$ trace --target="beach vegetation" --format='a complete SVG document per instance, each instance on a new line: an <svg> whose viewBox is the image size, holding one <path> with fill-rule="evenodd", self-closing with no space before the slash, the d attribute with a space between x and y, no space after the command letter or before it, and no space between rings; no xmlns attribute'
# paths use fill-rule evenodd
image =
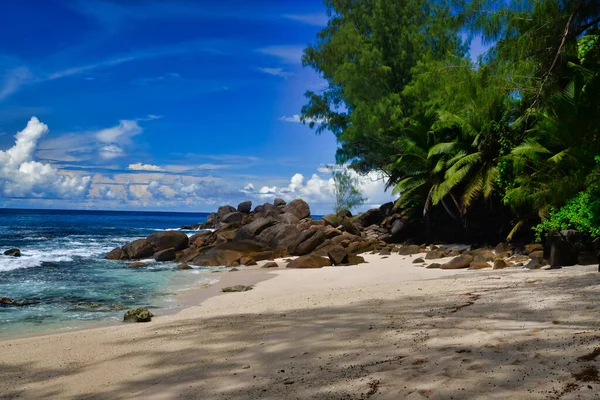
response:
<svg viewBox="0 0 600 400"><path fill-rule="evenodd" d="M348 169L342 167L342 168L329 167L332 176L333 186L333 191L335 198L335 206L334 210L336 214L346 210L350 211L356 207L364 203L366 199L363 195L359 187L359 182L358 177L352 175Z"/></svg>
<svg viewBox="0 0 600 400"><path fill-rule="evenodd" d="M321 91L308 91L301 119L319 133L330 130L338 140L337 160L359 173L378 171L386 177L388 186L398 197L397 206L414 210L427 219L442 215L457 221L466 229L483 216L498 216L496 224L487 224L487 229L497 231L499 237L512 237L516 234L543 235L551 229L572 227L593 235L600 235L597 158L600 154L600 2L592 0L536 0L532 1L462 0L435 1L326 0L330 21L304 53L303 63L319 72L328 85ZM486 45L485 51L475 59L467 50L474 39Z"/></svg>

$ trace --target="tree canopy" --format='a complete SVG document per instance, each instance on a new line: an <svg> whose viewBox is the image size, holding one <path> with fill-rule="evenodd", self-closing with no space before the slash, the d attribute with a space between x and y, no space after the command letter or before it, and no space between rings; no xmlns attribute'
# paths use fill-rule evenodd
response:
<svg viewBox="0 0 600 400"><path fill-rule="evenodd" d="M511 236L518 231L538 224L537 232L551 225L563 206L579 204L588 215L599 191L592 190L599 175L598 158L600 151L600 2L593 0L444 0L326 0L330 21L304 53L303 63L321 74L328 84L322 92L307 92L307 103L302 110L302 119L318 132L331 131L338 140L337 162L348 164L360 174L375 170L384 173L398 197L398 206L421 210L417 214L426 218L439 210L466 227L483 213L501 215L511 223L499 226L501 234ZM490 47L477 61L469 58L468 47L472 38L479 38ZM598 226L591 226L588 233L597 232ZM564 218L561 227L569 227Z"/></svg>

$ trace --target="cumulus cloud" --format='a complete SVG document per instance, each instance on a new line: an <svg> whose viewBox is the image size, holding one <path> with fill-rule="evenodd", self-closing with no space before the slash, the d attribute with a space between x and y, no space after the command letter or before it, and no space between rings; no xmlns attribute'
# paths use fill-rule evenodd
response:
<svg viewBox="0 0 600 400"><path fill-rule="evenodd" d="M85 196L89 190L91 178L65 174L60 172L50 164L34 161L33 157L41 137L48 132L48 126L40 122L36 117L32 117L24 130L17 133L15 137L16 141L13 147L5 151L0 151L0 192L5 197L35 197L39 198L46 197L72 198Z"/></svg>
<svg viewBox="0 0 600 400"><path fill-rule="evenodd" d="M127 169L137 171L162 171L164 170L160 167L155 165L148 164L136 163L134 164L130 164Z"/></svg>
<svg viewBox="0 0 600 400"><path fill-rule="evenodd" d="M308 180L300 173L293 174L287 185L281 186L275 186L263 185L258 191L254 190L253 184L249 184L240 192L256 196L259 200L268 201L278 196L288 201L298 198L301 198L308 202L316 213L330 213L335 201L334 190L334 182L327 168L319 169L322 175L314 173ZM384 203L395 200L391 193L385 191L385 182L382 175L376 172L372 172L364 176L360 175L349 169L350 174L354 177L358 179L358 186L366 199L365 204L359 209L366 209L379 206Z"/></svg>

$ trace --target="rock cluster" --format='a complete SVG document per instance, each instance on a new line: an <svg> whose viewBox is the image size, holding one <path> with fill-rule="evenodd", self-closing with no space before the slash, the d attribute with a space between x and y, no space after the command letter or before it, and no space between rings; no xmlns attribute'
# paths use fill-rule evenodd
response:
<svg viewBox="0 0 600 400"><path fill-rule="evenodd" d="M136 260L153 257L156 261L176 261L187 265L235 267L239 265L255 265L259 261L291 256L300 256L288 264L288 268L318 268L330 265L354 265L365 261L356 254L384 248L392 237L391 229L400 216L392 213L393 207L391 203L355 217L350 212L346 211L317 220L311 217L310 207L305 201L298 199L288 203L281 199L275 199L274 203L267 203L256 206L252 211L252 204L249 200L239 204L237 208L226 204L208 216L205 223L183 227L204 229L189 238L184 233L177 231L158 232L143 239L135 240L110 252L105 258L116 260Z"/></svg>
<svg viewBox="0 0 600 400"><path fill-rule="evenodd" d="M117 260L138 260L152 257L158 261L176 261L185 268L192 266L224 266L229 267L256 265L258 261L270 260L290 256L299 256L287 264L287 268L321 268L325 266L355 265L365 261L358 254L371 251L382 256L388 256L393 253L405 256L426 253L422 262L415 263L430 268L453 269L500 269L515 267L538 269L549 264L553 267L597 263L596 254L600 249L600 238L588 245L576 231L564 231L551 234L546 245L536 243L518 247L501 242L494 248L473 248L469 250L458 250L434 245L426 246L408 243L400 246L393 245L409 234L408 219L390 203L354 216L348 211L326 215L321 219L312 219L309 205L300 199L287 203L281 199L277 199L272 203L259 204L253 210L251 201L242 202L236 207L225 205L209 215L204 223L183 227L202 230L189 238L184 233L177 231L156 232L144 239L135 240L110 252L105 258ZM134 267L145 265L138 262L127 264ZM431 261L443 258L452 258L439 263Z"/></svg>

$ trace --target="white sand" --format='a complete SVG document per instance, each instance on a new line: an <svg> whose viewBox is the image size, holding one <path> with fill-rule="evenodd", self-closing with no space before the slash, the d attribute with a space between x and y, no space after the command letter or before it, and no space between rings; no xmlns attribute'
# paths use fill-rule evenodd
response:
<svg viewBox="0 0 600 400"><path fill-rule="evenodd" d="M155 318L151 323L92 329L40 337L0 341L0 398L78 398L99 399L130 398L157 399L187 398L204 399L425 399L543 399L600 398L600 382L597 373L600 359L578 360L600 345L600 275L595 267L575 267L549 271L504 270L500 271L454 271L428 270L411 263L416 256L393 255L387 258L369 254L369 264L313 270L258 270L223 274L224 282L213 288L193 291L186 298L205 299L200 305L187 308L174 315ZM266 277L270 278L258 283L253 291L207 297L207 293L216 292L222 286Z"/></svg>

